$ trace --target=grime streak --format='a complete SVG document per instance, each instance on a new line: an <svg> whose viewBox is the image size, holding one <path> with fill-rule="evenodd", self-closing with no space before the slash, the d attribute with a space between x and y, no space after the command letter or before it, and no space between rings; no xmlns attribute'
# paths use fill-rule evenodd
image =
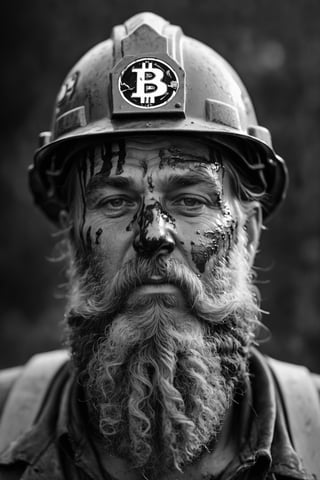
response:
<svg viewBox="0 0 320 480"><path fill-rule="evenodd" d="M149 175L147 178L148 188L151 193L154 191L154 186L152 182L152 175Z"/></svg>
<svg viewBox="0 0 320 480"><path fill-rule="evenodd" d="M171 224L175 229L175 220L169 213L164 210L159 202L153 202L155 203L146 206L143 204L139 213L135 215L135 217L127 228L127 230L132 229L133 222L137 220L139 231L140 243L143 244L146 255L150 255L157 251L161 246L164 240L163 235L152 236L152 225L154 221L158 222L160 218L165 222Z"/></svg>
<svg viewBox="0 0 320 480"><path fill-rule="evenodd" d="M112 158L113 156L112 147L111 143L110 143L105 142L101 147L101 158L103 162L103 164L100 172L98 173L104 174L109 177L112 167Z"/></svg>
<svg viewBox="0 0 320 480"><path fill-rule="evenodd" d="M142 169L143 173L143 179L146 176L148 168L147 163L145 160L141 160L140 163L139 163Z"/></svg>
<svg viewBox="0 0 320 480"><path fill-rule="evenodd" d="M120 140L119 143L119 147L118 160L116 173L117 175L121 175L123 172L123 166L125 162L126 153L126 149L125 140Z"/></svg>
<svg viewBox="0 0 320 480"><path fill-rule="evenodd" d="M221 169L222 171L224 175L224 172L222 154L220 150L216 148L211 147L209 148L209 152L210 164L215 167L214 168L215 172L219 172Z"/></svg>
<svg viewBox="0 0 320 480"><path fill-rule="evenodd" d="M91 231L92 227L90 225L87 230L86 237L86 243L88 250L91 250L92 246L91 237Z"/></svg>
<svg viewBox="0 0 320 480"><path fill-rule="evenodd" d="M199 243L191 242L191 251L192 259L200 273L204 273L207 262L215 255L219 260L224 255L227 261L232 247L235 244L237 236L237 221L232 220L229 225L219 227L213 231L204 232Z"/></svg>
<svg viewBox="0 0 320 480"><path fill-rule="evenodd" d="M132 231L134 223L137 221L138 213L139 212L136 212L133 217L130 223L127 225L126 230L127 231Z"/></svg>
<svg viewBox="0 0 320 480"><path fill-rule="evenodd" d="M182 151L176 147L173 146L167 149L160 149L159 153L160 161L159 166L159 170L167 166L168 166L174 169L179 168L183 169L190 168L186 164L186 162L204 162L204 158L200 156L195 155Z"/></svg>
<svg viewBox="0 0 320 480"><path fill-rule="evenodd" d="M96 234L95 244L98 245L99 245L100 241L100 237L103 232L103 230L104 229L100 228L96 231L96 232L95 236Z"/></svg>
<svg viewBox="0 0 320 480"><path fill-rule="evenodd" d="M222 154L220 150L216 148L210 148L209 151L211 165L215 166L214 167L215 172L218 173L221 171L221 191L217 197L217 202L220 208L223 210L223 204L222 200L224 195L224 183L225 169L223 163L223 159ZM224 215L224 210L223 213Z"/></svg>

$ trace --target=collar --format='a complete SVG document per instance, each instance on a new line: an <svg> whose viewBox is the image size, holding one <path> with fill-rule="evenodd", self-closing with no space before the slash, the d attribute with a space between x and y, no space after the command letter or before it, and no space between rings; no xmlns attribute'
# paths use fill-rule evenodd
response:
<svg viewBox="0 0 320 480"><path fill-rule="evenodd" d="M256 349L252 349L249 364L249 380L236 397L236 415L238 419L236 427L240 434L239 454L234 458L220 477L221 480L230 480L239 477L243 472L248 472L250 478L266 478L267 474L271 473L287 478L299 480L307 480L312 479L304 471L300 461L292 445L286 425L284 413L269 369L264 358ZM101 467L88 437L82 434L87 430L81 419L86 418L84 410L84 401L78 393L78 399L74 398L77 391L74 387L70 400L70 410L69 415L66 409L62 409L59 424L66 426L72 439L79 465L95 478L99 478L98 471L101 476ZM202 463L201 471L203 478L213 478L213 467L210 463L210 454Z"/></svg>
<svg viewBox="0 0 320 480"><path fill-rule="evenodd" d="M234 459L222 476L220 480L227 480L238 477L240 473L248 472L250 478L266 478L268 473L278 475L282 478L287 478L301 480L311 480L312 477L305 472L299 459L293 448L285 421L284 413L269 369L264 358L257 350L253 348L251 354L249 362L251 401L249 405L250 413L246 432L242 442L239 457Z"/></svg>

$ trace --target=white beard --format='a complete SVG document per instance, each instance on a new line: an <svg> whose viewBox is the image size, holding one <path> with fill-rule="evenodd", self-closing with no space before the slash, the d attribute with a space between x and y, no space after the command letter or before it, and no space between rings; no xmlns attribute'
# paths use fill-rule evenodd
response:
<svg viewBox="0 0 320 480"><path fill-rule="evenodd" d="M185 310L178 306L175 297L166 295L128 298L114 315L114 305L104 297L93 303L87 276L82 282L82 291L71 299L69 340L76 365L85 387L91 418L106 449L130 460L133 467L142 468L150 478L171 469L181 469L200 455L203 449L213 445L221 428L225 414L232 401L235 386L242 381L247 372L248 351L253 339L259 313L255 290L250 281L250 268L246 259L244 235L231 252L228 265L217 266L205 285L186 267L173 263L170 267L187 300ZM107 290L114 298L112 285Z"/></svg>

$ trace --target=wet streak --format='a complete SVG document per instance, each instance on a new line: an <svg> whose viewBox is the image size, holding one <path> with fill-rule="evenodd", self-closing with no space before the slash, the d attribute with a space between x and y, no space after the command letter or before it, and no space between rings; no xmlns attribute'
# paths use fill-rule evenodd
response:
<svg viewBox="0 0 320 480"><path fill-rule="evenodd" d="M159 166L159 170L167 166L173 169L179 168L180 170L200 171L204 170L204 174L208 175L208 168L216 185L216 203L224 214L222 201L224 192L223 187L224 170L221 152L219 150L209 149L209 162L206 162L203 157L180 151L177 147L171 147L168 149L161 149L159 152L160 161ZM187 162L191 162L189 161L197 163L191 168ZM221 174L221 182L219 177Z"/></svg>
<svg viewBox="0 0 320 480"><path fill-rule="evenodd" d="M159 153L160 161L159 166L159 170L167 166L168 166L174 169L178 167L182 169L190 168L185 163L189 161L198 162L203 162L203 157L184 152L177 148L173 146L167 149L160 149Z"/></svg>
<svg viewBox="0 0 320 480"><path fill-rule="evenodd" d="M223 163L223 161L221 151L211 147L209 149L209 154L210 164L214 166L214 170L218 173L220 170L224 170Z"/></svg>
<svg viewBox="0 0 320 480"><path fill-rule="evenodd" d="M175 223L175 218L171 215L165 210L163 208L160 202L157 201L152 204L145 207L145 210L151 211L156 210L157 214L162 217L165 221L166 222L171 224L173 228L176 228Z"/></svg>
<svg viewBox="0 0 320 480"><path fill-rule="evenodd" d="M219 172L221 171L221 192L219 192L218 202L223 214L226 215L226 214L223 203L224 193L224 185L225 169L223 163L223 159L221 151L216 149L210 148L210 158L213 164L217 167L216 171Z"/></svg>
<svg viewBox="0 0 320 480"><path fill-rule="evenodd" d="M119 143L119 147L118 160L116 174L119 175L123 173L123 166L125 162L126 152L126 147L125 140L120 140Z"/></svg>
<svg viewBox="0 0 320 480"><path fill-rule="evenodd" d="M213 231L204 232L202 239L197 245L195 242L191 242L191 251L192 259L200 273L204 273L207 262L215 255L219 260L223 255L228 262L230 252L232 247L236 243L237 237L237 228L238 226L236 221L232 220L229 225L220 227Z"/></svg>
<svg viewBox="0 0 320 480"><path fill-rule="evenodd" d="M87 230L86 237L86 245L88 250L91 250L92 249L91 232L92 228L90 225Z"/></svg>
<svg viewBox="0 0 320 480"><path fill-rule="evenodd" d="M132 231L134 223L138 220L137 219L139 212L136 212L133 217L130 223L127 225L126 230L127 231Z"/></svg>
<svg viewBox="0 0 320 480"><path fill-rule="evenodd" d="M155 220L159 222L159 216L166 222L170 224L175 228L175 220L169 213L164 210L159 202L153 202L155 203L145 206L142 210L138 221L140 229L140 238L141 242L144 246L146 255L151 254L158 250L163 243L163 236L149 236L149 228Z"/></svg>
<svg viewBox="0 0 320 480"><path fill-rule="evenodd" d="M111 172L112 166L112 159L113 155L112 148L112 144L107 142L101 146L101 158L103 162L103 164L100 172L99 173L109 176Z"/></svg>
<svg viewBox="0 0 320 480"><path fill-rule="evenodd" d="M148 188L151 193L154 191L154 187L152 179L152 175L149 175L147 178Z"/></svg>
<svg viewBox="0 0 320 480"><path fill-rule="evenodd" d="M148 168L147 163L145 160L141 160L139 163L140 167L141 166L143 173L143 177L145 177L147 173Z"/></svg>
<svg viewBox="0 0 320 480"><path fill-rule="evenodd" d="M100 228L96 231L95 236L96 234L95 244L98 245L100 244L100 236L102 235L103 231L103 230L104 229Z"/></svg>
<svg viewBox="0 0 320 480"><path fill-rule="evenodd" d="M145 206L145 201L143 198L143 202L138 212L136 212L130 224L126 227L126 231L131 231L133 228L133 226L136 222L139 229L139 235L140 243L143 245L146 255L149 255L153 253L160 247L163 242L163 236L149 236L149 228L155 220L158 221L160 216L166 222L171 224L175 229L175 219L169 213L164 210L159 202L155 202L152 204Z"/></svg>

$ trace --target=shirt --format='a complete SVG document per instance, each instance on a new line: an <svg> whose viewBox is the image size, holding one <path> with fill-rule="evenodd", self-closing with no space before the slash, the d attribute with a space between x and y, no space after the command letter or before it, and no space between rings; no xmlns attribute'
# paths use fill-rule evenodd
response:
<svg viewBox="0 0 320 480"><path fill-rule="evenodd" d="M104 471L89 436L85 401L70 365L66 365L55 379L48 396L35 424L19 438L15 444L0 455L0 479L13 480L20 478L26 480L113 480L113 477ZM210 463L210 454L206 454L199 468L197 464L193 466L188 480L237 480L264 479L269 480L284 479L312 480L312 476L305 471L292 445L286 424L283 409L271 373L263 356L253 348L250 359L249 374L250 381L245 389L245 393L237 396L241 442L238 453L219 476L215 476L213 467Z"/></svg>

